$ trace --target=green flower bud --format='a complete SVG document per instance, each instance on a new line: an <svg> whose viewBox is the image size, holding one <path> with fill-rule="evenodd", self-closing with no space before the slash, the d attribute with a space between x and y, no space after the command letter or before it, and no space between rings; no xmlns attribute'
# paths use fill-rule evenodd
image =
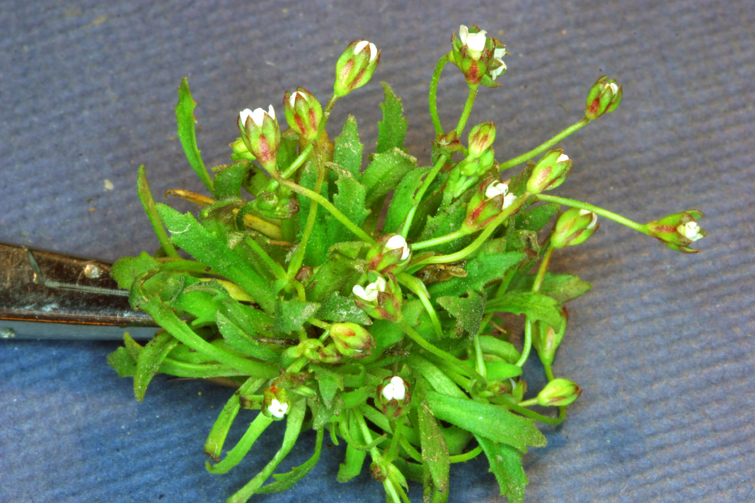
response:
<svg viewBox="0 0 755 503"><path fill-rule="evenodd" d="M280 142L280 130L272 104L267 112L260 108L253 111L246 109L240 112L238 122L244 143L249 151L257 158L264 168L270 172L276 169L277 152Z"/></svg>
<svg viewBox="0 0 755 503"><path fill-rule="evenodd" d="M403 415L409 413L409 405L411 401L411 394L409 390L409 383L399 376L386 377L378 386L376 392L376 402L389 420L394 420Z"/></svg>
<svg viewBox="0 0 755 503"><path fill-rule="evenodd" d="M567 155L563 153L563 149L552 149L547 152L536 165L527 183L527 191L533 194L538 194L544 191L553 189L559 186L564 182L572 167L573 162Z"/></svg>
<svg viewBox="0 0 755 503"><path fill-rule="evenodd" d="M623 92L622 86L618 85L614 79L610 79L606 76L601 76L591 88L586 103L585 115L587 119L593 120L603 115L614 111L619 105L621 101Z"/></svg>
<svg viewBox="0 0 755 503"><path fill-rule="evenodd" d="M318 128L323 115L321 105L310 92L298 86L297 91L292 94L287 92L284 97L284 113L289 126L297 132L304 138L310 141L315 141L317 138Z"/></svg>
<svg viewBox="0 0 755 503"><path fill-rule="evenodd" d="M337 363L341 360L343 356L338 350L335 343L331 343L318 350L318 361L323 363L332 364Z"/></svg>
<svg viewBox="0 0 755 503"><path fill-rule="evenodd" d="M287 413L290 406L290 401L284 388L273 385L263 392L263 399L262 412L266 416L276 420L281 420Z"/></svg>
<svg viewBox="0 0 755 503"><path fill-rule="evenodd" d="M371 348L376 347L374 337L363 327L355 323L336 323L331 326L330 332L330 336L338 351L344 356L356 358L363 358L371 355Z"/></svg>
<svg viewBox="0 0 755 503"><path fill-rule="evenodd" d="M490 149L496 137L496 128L494 122L484 122L473 127L468 136L468 141L469 157L474 158L478 158Z"/></svg>
<svg viewBox="0 0 755 503"><path fill-rule="evenodd" d="M334 94L338 97L342 97L348 94L352 91L366 84L370 79L380 59L380 53L374 44L366 41L353 41L347 48L341 56L336 64L336 77L334 85Z"/></svg>
<svg viewBox="0 0 755 503"><path fill-rule="evenodd" d="M231 159L234 161L238 161L243 159L252 161L256 159L249 151L244 142L243 138L237 138L235 142L231 143L230 146L232 149Z"/></svg>
<svg viewBox="0 0 755 503"><path fill-rule="evenodd" d="M505 209L512 205L518 197L508 192L509 187L507 183L503 183L494 179L485 179L478 187L467 206L467 214L461 228L471 231L482 229Z"/></svg>
<svg viewBox="0 0 755 503"><path fill-rule="evenodd" d="M377 243L369 249L366 256L367 266L368 270L372 270L383 273L389 272L396 274L406 267L411 259L411 251L410 247L406 241L401 235L395 234L387 234L380 237Z"/></svg>
<svg viewBox="0 0 755 503"><path fill-rule="evenodd" d="M540 392L537 398L538 404L542 406L565 406L574 402L581 394L582 390L577 384L572 381L567 379L560 378L550 381Z"/></svg>
<svg viewBox="0 0 755 503"><path fill-rule="evenodd" d="M546 366L550 366L554 360L556 351L560 344L564 336L568 318L566 309L562 307L561 323L557 330L541 320L537 322L537 329L533 335L532 345L536 350L541 361Z"/></svg>
<svg viewBox="0 0 755 503"><path fill-rule="evenodd" d="M708 235L696 222L696 220L703 217L704 213L698 210L693 209L687 211L670 215L658 221L654 221L647 224L647 228L651 236L655 237L668 247L674 250L686 253L696 253L700 251L689 247L690 244L699 240Z"/></svg>
<svg viewBox="0 0 755 503"><path fill-rule="evenodd" d="M560 249L569 246L575 246L582 243L594 233L599 227L596 214L583 209L571 208L563 213L556 222L551 238L551 243L555 248Z"/></svg>
<svg viewBox="0 0 755 503"><path fill-rule="evenodd" d="M525 394L527 390L527 383L525 379L521 377L517 377L516 379L510 379L511 387L512 388L511 395L515 398L517 402L522 401Z"/></svg>

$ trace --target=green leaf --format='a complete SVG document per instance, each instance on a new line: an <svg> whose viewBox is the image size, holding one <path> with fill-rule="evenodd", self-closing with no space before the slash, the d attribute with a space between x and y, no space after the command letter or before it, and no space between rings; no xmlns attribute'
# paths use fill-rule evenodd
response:
<svg viewBox="0 0 755 503"><path fill-rule="evenodd" d="M264 494L281 492L289 488L308 474L318 462L321 452L324 434L324 428L318 428L317 433L315 451L311 458L301 465L292 469L292 471L282 474L272 474L276 482L264 486L257 490L255 494Z"/></svg>
<svg viewBox="0 0 755 503"><path fill-rule="evenodd" d="M293 130L288 129L281 136L280 142L276 156L277 165L277 169L282 172L286 170L296 159L298 156L298 135L289 133L294 133Z"/></svg>
<svg viewBox="0 0 755 503"><path fill-rule="evenodd" d="M212 267L221 274L231 279L249 293L267 312L272 312L275 306L275 296L270 284L266 281L246 263L240 252L228 249L222 240L208 231L190 214L182 214L165 205L158 204L157 208L161 218L172 234L172 241L198 260Z"/></svg>
<svg viewBox="0 0 755 503"><path fill-rule="evenodd" d="M396 187L406 174L416 167L416 158L407 154L398 148L397 148L375 155L370 164L365 170L362 176L362 183L367 190L365 205L369 208L378 200Z"/></svg>
<svg viewBox="0 0 755 503"><path fill-rule="evenodd" d="M363 146L360 142L358 134L357 122L353 116L349 115L345 123L340 136L335 139L334 145L333 162L349 171L357 181L361 181L361 167L363 151Z"/></svg>
<svg viewBox="0 0 755 503"><path fill-rule="evenodd" d="M135 375L136 369L136 361L131 356L126 348L122 347L118 347L115 351L109 354L107 358L107 362L113 369L117 371L120 377L131 377Z"/></svg>
<svg viewBox="0 0 755 503"><path fill-rule="evenodd" d="M205 443L205 453L209 456L216 462L220 461L220 457L225 440L232 424L240 409L239 397L243 394L254 393L264 383L263 379L249 377L241 386L229 399L220 413L211 430Z"/></svg>
<svg viewBox="0 0 755 503"><path fill-rule="evenodd" d="M555 203L549 203L531 209L525 212L520 213L515 216L515 227L518 229L527 230L535 232L539 232L559 210L560 205Z"/></svg>
<svg viewBox="0 0 755 503"><path fill-rule="evenodd" d="M327 243L327 225L326 216L328 213L319 205L317 205L315 222L311 232L308 244L305 250L304 261L304 265L315 267L323 263L327 258L327 253L328 247L323 243ZM305 163L305 166L299 170L300 178L299 184L304 187L314 191L318 176L318 170L314 163ZM306 227L312 201L307 197L297 193L297 200L299 204L300 211L298 213L300 234ZM328 183L328 177L326 176L323 181L320 192L320 195L327 199L329 194Z"/></svg>
<svg viewBox="0 0 755 503"><path fill-rule="evenodd" d="M592 288L591 284L581 280L576 275L560 274L554 274L546 272L541 286L539 292L556 300L559 304L563 304L569 301L577 298L587 292ZM531 291L534 284L535 275L526 275L516 279L510 286L508 291L513 292L524 292Z"/></svg>
<svg viewBox="0 0 755 503"><path fill-rule="evenodd" d="M502 406L485 404L469 399L456 398L429 391L426 395L427 404L435 417L448 422L473 433L496 442L501 442L526 452L528 446L543 446L547 443L542 433L534 426L534 420L515 415Z"/></svg>
<svg viewBox="0 0 755 503"><path fill-rule="evenodd" d="M361 471L367 452L356 448L349 442L346 449L346 454L344 462L340 464L337 476L338 482L344 483L359 475ZM364 443L364 439L352 413L348 410L347 426L349 435L355 442Z"/></svg>
<svg viewBox="0 0 755 503"><path fill-rule="evenodd" d="M490 380L496 380L512 378L521 375L522 371L521 367L510 363L494 361L485 362L487 369L487 378Z"/></svg>
<svg viewBox="0 0 755 503"><path fill-rule="evenodd" d="M467 192L460 198L444 208L438 210L434 216L429 217L419 239L424 240L444 236L458 230L463 223L466 216L468 200L471 196L471 192ZM440 254L449 254L461 249L469 243L472 239L472 235L467 235L449 242L427 248L426 251L433 251Z"/></svg>
<svg viewBox="0 0 755 503"><path fill-rule="evenodd" d="M378 138L375 153L378 154L388 151L394 148L403 149L405 135L407 128L407 121L403 114L403 110L401 100L395 95L393 91L387 83L383 82L382 85L384 89L385 98L385 102L379 105L383 112L383 121L378 122Z"/></svg>
<svg viewBox="0 0 755 503"><path fill-rule="evenodd" d="M213 465L209 462L206 463L206 469L213 474L223 474L227 472L238 464L248 452L259 437L274 420L269 418L260 412L251 423L242 437L232 449L228 452L223 460Z"/></svg>
<svg viewBox="0 0 755 503"><path fill-rule="evenodd" d="M336 292L335 292L323 300L320 308L314 316L319 319L340 323L348 322L357 323L361 325L370 325L372 321L362 310L357 307L352 297L342 297Z"/></svg>
<svg viewBox="0 0 755 503"><path fill-rule="evenodd" d="M509 363L516 363L520 357L520 354L513 344L489 335L480 335L479 339L483 353L494 355Z"/></svg>
<svg viewBox="0 0 755 503"><path fill-rule="evenodd" d="M288 333L295 331L302 330L303 326L307 319L313 316L320 306L320 303L302 302L294 300L286 301L279 300L276 305L275 314L275 321L272 329Z"/></svg>
<svg viewBox="0 0 755 503"><path fill-rule="evenodd" d="M399 229L404 222L409 212L413 206L420 203L415 198L416 193L422 184L424 177L433 167L419 167L409 172L401 181L396 189L391 201L383 228L384 233L398 232Z"/></svg>
<svg viewBox="0 0 755 503"><path fill-rule="evenodd" d="M407 363L413 370L423 377L430 386L437 391L445 396L450 396L462 399L467 398L467 395L458 387L454 381L449 378L445 372L424 357L418 355L417 352L412 352L407 359Z"/></svg>
<svg viewBox="0 0 755 503"><path fill-rule="evenodd" d="M514 448L501 443L496 443L481 435L475 435L476 439L483 449L489 461L490 466L490 470L495 476L498 482L500 489L500 494L507 497L509 503L524 503L525 486L529 482L522 466L522 454Z"/></svg>
<svg viewBox="0 0 755 503"><path fill-rule="evenodd" d="M243 182L248 179L249 174L253 169L253 165L247 160L241 160L230 165L223 165L211 169L215 173L214 180L214 196L218 199L222 199L232 197L241 197L241 187Z"/></svg>
<svg viewBox="0 0 755 503"><path fill-rule="evenodd" d="M422 402L417 409L417 414L421 445L422 463L427 466L431 477L432 487L425 487L425 495L436 491L448 496L448 485L450 468L449 453L441 428L426 402Z"/></svg>
<svg viewBox="0 0 755 503"><path fill-rule="evenodd" d="M338 174L338 179L335 183L339 191L333 196L333 204L340 211L355 225L360 226L371 212L365 208L366 189L348 170L332 163L328 166ZM327 244L317 242L315 246L327 248L338 243L355 239L355 234L349 230L332 215L327 214L326 219L328 239Z"/></svg>
<svg viewBox="0 0 755 503"><path fill-rule="evenodd" d="M119 289L130 290L135 278L141 275L158 269L159 263L146 252L142 252L138 257L124 257L117 260L111 270L111 276L117 281Z"/></svg>
<svg viewBox="0 0 755 503"><path fill-rule="evenodd" d="M355 275L360 274L356 269L355 261L348 258L337 252L333 252L323 264L316 269L310 284L311 286L307 293L307 298L313 301L322 301L327 298L334 292L341 290Z"/></svg>
<svg viewBox="0 0 755 503"><path fill-rule="evenodd" d="M467 291L467 298L457 297L442 297L437 299L438 304L448 311L457 321L456 326L458 330L464 330L473 336L479 332L484 312L485 304L485 300L483 296L473 291Z"/></svg>
<svg viewBox="0 0 755 503"><path fill-rule="evenodd" d="M229 347L264 361L275 362L279 361L279 355L254 339L252 334L247 333L223 315L221 311L217 311L215 316L218 328Z"/></svg>
<svg viewBox="0 0 755 503"><path fill-rule="evenodd" d="M141 352L138 359L134 376L134 390L135 396L138 402L142 402L144 398L148 385L151 380L158 371L162 362L174 347L180 342L167 332L161 332L148 342Z"/></svg>
<svg viewBox="0 0 755 503"><path fill-rule="evenodd" d="M344 391L344 377L339 373L319 365L310 364L309 367L314 373L319 386L320 392L326 406L326 407L330 408L338 390Z"/></svg>
<svg viewBox="0 0 755 503"><path fill-rule="evenodd" d="M399 324L386 320L375 320L369 329L375 340L376 344L376 348L370 356L360 359L360 363L367 364L375 361L382 355L384 351L404 338L404 332Z"/></svg>
<svg viewBox="0 0 755 503"><path fill-rule="evenodd" d="M197 104L192 97L186 76L182 80L178 89L178 103L176 107L175 112L177 123L177 135L181 143L188 161L191 166L205 186L212 193L214 193L213 184L202 160L196 141L194 109Z"/></svg>
<svg viewBox="0 0 755 503"><path fill-rule="evenodd" d="M468 273L466 277L455 277L447 281L434 284L427 288L433 298L449 296L459 296L468 291L481 291L485 284L493 280L501 278L509 268L517 265L524 257L524 253L514 252L509 252L500 254L480 255L468 261L465 268Z"/></svg>
<svg viewBox="0 0 755 503"><path fill-rule="evenodd" d="M489 301L486 307L486 312L506 312L516 314L523 314L527 316L530 321L538 320L542 320L554 327L560 326L561 320L561 309L558 301L550 297L537 292L519 292L521 293L508 294Z"/></svg>
<svg viewBox="0 0 755 503"><path fill-rule="evenodd" d="M402 305L402 314L404 321L417 331L424 338L431 341L438 341L438 336L435 331L432 320L425 307L420 300L416 299L409 301L404 301Z"/></svg>
<svg viewBox="0 0 755 503"><path fill-rule="evenodd" d="M180 258L178 253L170 241L164 226L160 219L156 210L154 198L148 184L144 165L140 165L137 172L137 191L141 202L146 214L152 225L159 242L166 256L176 258Z"/></svg>

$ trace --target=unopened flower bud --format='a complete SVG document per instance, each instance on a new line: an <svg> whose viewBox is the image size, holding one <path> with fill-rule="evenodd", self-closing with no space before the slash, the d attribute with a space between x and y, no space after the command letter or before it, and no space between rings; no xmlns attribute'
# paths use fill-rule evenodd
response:
<svg viewBox="0 0 755 503"><path fill-rule="evenodd" d="M481 82L487 85L498 86L493 81L494 77L487 75L489 67L493 66L497 69L501 68L503 61L493 62L495 55L504 56L499 50L496 54L496 49L503 49L503 44L493 38L486 37L487 32L475 26L468 28L461 24L458 39L455 33L452 38L452 51L449 59L462 71L469 86L478 86ZM489 82L483 82L483 77ZM500 72L495 75L497 77Z"/></svg>
<svg viewBox="0 0 755 503"><path fill-rule="evenodd" d="M336 77L334 85L334 94L338 97L342 97L348 94L352 91L366 84L370 79L380 59L380 53L374 44L366 41L353 41L347 48L341 56L336 64Z"/></svg>
<svg viewBox="0 0 755 503"><path fill-rule="evenodd" d="M494 122L484 122L473 127L469 134L468 141L469 157L478 158L484 153L490 149L496 137L496 128Z"/></svg>
<svg viewBox="0 0 755 503"><path fill-rule="evenodd" d="M512 205L518 197L508 192L509 188L508 184L492 179L487 179L480 183L477 190L470 200L467 206L467 214L461 228L471 231L482 229L491 221L497 217L502 211Z"/></svg>
<svg viewBox="0 0 755 503"><path fill-rule="evenodd" d="M551 238L551 243L556 249L560 249L566 246L575 246L582 243L594 233L599 227L596 214L583 209L571 208L563 213L556 222Z"/></svg>
<svg viewBox="0 0 755 503"><path fill-rule="evenodd" d="M566 309L562 307L561 318L561 324L557 329L540 320L537 323L533 336L532 344L538 353L540 359L544 366L548 367L553 363L556 352L562 340L565 333L568 317Z"/></svg>
<svg viewBox="0 0 755 503"><path fill-rule="evenodd" d="M380 406L382 411L390 420L394 420L404 414L409 412L408 407L411 401L411 396L408 382L399 376L392 376L384 379L382 383L377 387L377 398L376 403Z"/></svg>
<svg viewBox="0 0 755 503"><path fill-rule="evenodd" d="M647 228L650 235L656 238L668 247L674 250L686 253L696 253L700 251L689 247L690 244L699 240L708 235L695 221L704 216L704 213L698 210L693 209L687 211L670 215L658 221L654 221L647 224Z"/></svg>
<svg viewBox="0 0 755 503"><path fill-rule="evenodd" d="M318 361L323 363L332 364L337 363L344 357L338 350L335 343L331 343L323 347L318 350Z"/></svg>
<svg viewBox="0 0 755 503"><path fill-rule="evenodd" d="M242 160L243 159L252 161L256 159L252 153L248 149L244 142L243 138L237 138L237 140L229 145L232 149L231 159L234 161Z"/></svg>
<svg viewBox="0 0 755 503"><path fill-rule="evenodd" d="M586 103L585 115L587 119L593 120L607 113L614 111L619 105L621 101L623 92L622 87L616 83L615 79L610 79L606 76L601 76L591 88Z"/></svg>
<svg viewBox="0 0 755 503"><path fill-rule="evenodd" d="M567 379L559 378L551 381L541 390L537 397L538 404L542 406L565 406L574 402L581 394L582 390L577 384L572 381Z"/></svg>
<svg viewBox="0 0 755 503"><path fill-rule="evenodd" d="M527 183L527 191L533 194L538 194L544 191L553 189L559 186L564 182L572 167L573 161L564 153L562 149L552 149L547 152L536 165Z"/></svg>
<svg viewBox="0 0 755 503"><path fill-rule="evenodd" d="M371 348L375 348L375 341L372 335L363 327L355 323L336 323L331 326L330 332L330 336L338 351L344 356L356 358L363 358L371 355Z"/></svg>
<svg viewBox="0 0 755 503"><path fill-rule="evenodd" d="M290 401L284 388L273 385L263 392L263 401L262 410L263 414L276 420L280 420L286 415L290 405Z"/></svg>
<svg viewBox="0 0 755 503"><path fill-rule="evenodd" d="M411 251L410 247L404 238L398 234L387 234L380 237L377 243L367 252L366 259L368 263L368 269L383 273L390 272L395 274L401 271L408 265L411 255Z"/></svg>
<svg viewBox="0 0 755 503"><path fill-rule="evenodd" d="M318 128L323 115L321 105L310 92L300 87L298 87L296 92L292 94L286 93L284 97L284 113L289 126L297 132L304 138L312 142L317 139Z"/></svg>
<svg viewBox="0 0 755 503"><path fill-rule="evenodd" d="M243 140L247 148L259 161L266 170L273 172L276 168L277 153L280 142L280 130L272 104L267 112L260 108L253 111L246 109L240 112L238 122Z"/></svg>

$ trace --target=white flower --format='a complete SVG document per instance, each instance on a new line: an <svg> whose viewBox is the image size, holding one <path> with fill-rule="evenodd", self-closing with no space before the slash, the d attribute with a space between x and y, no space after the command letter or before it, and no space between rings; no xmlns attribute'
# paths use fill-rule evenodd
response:
<svg viewBox="0 0 755 503"><path fill-rule="evenodd" d="M505 197L508 193L508 184L500 182L493 182L487 186L485 192L485 196L487 199L491 199L499 195L503 195Z"/></svg>
<svg viewBox="0 0 755 503"><path fill-rule="evenodd" d="M569 159L569 157L565 154L562 153L557 159L556 163L568 161Z"/></svg>
<svg viewBox="0 0 755 503"><path fill-rule="evenodd" d="M517 197L517 196L513 194L509 194L505 196L504 195L504 200L503 202L502 209L505 209L510 206L516 201Z"/></svg>
<svg viewBox="0 0 755 503"><path fill-rule="evenodd" d="M479 59L485 47L486 41L486 31L482 30L477 33L469 33L468 29L465 25L461 25L459 31L459 37L463 45L467 46L471 57L475 60Z"/></svg>
<svg viewBox="0 0 755 503"><path fill-rule="evenodd" d="M373 303L377 301L379 292L385 292L386 286L386 281L382 278L379 278L373 283L368 284L366 288L356 284L352 289L352 292L363 300Z"/></svg>
<svg viewBox="0 0 755 503"><path fill-rule="evenodd" d="M241 125L245 125L248 118L251 117L253 122L259 127L261 127L263 122L264 116L269 115L274 121L276 116L272 105L270 105L267 113L261 108L256 108L253 112L248 108L240 112L239 116Z"/></svg>
<svg viewBox="0 0 755 503"><path fill-rule="evenodd" d="M693 241L697 241L703 238L705 236L701 233L702 229L696 222L692 221L685 224L679 225L676 230L683 236Z"/></svg>
<svg viewBox="0 0 755 503"><path fill-rule="evenodd" d="M410 249L405 239L400 235L393 235L385 244L385 248L389 250L403 249L401 257L402 261L407 259L410 253Z"/></svg>
<svg viewBox="0 0 755 503"><path fill-rule="evenodd" d="M377 56L378 51L374 43L371 43L367 41L363 40L355 45L354 52L356 54L363 50L365 46L369 45L370 55L369 63L370 62L374 61Z"/></svg>
<svg viewBox="0 0 755 503"><path fill-rule="evenodd" d="M288 403L282 403L277 399L273 399L271 403L267 408L268 412L278 419L282 418L286 414L289 407Z"/></svg>
<svg viewBox="0 0 755 503"><path fill-rule="evenodd" d="M401 401L405 398L406 392L406 388L404 382L402 378L398 376L393 376L387 386L386 384L382 391L382 394L385 399L389 401L395 398L397 401Z"/></svg>
<svg viewBox="0 0 755 503"><path fill-rule="evenodd" d="M585 229L591 229L596 226L597 220L597 214L591 212L587 210L581 209L580 209L579 213L580 217L588 214L592 214L592 219L590 223Z"/></svg>
<svg viewBox="0 0 755 503"><path fill-rule="evenodd" d="M494 60L498 62L500 66L494 69L489 71L490 77L494 80L505 71L507 67L505 63L501 58L508 53L505 48L496 48L494 51Z"/></svg>

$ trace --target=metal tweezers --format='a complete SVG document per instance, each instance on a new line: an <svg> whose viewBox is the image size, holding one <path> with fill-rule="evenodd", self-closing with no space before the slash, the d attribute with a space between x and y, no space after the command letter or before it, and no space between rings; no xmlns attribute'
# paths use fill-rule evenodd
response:
<svg viewBox="0 0 755 503"><path fill-rule="evenodd" d="M154 323L146 313L131 308L128 301L129 291L120 289L110 274L111 265L105 262L32 249L22 246L0 243L0 338L84 340L121 340L126 331L135 339L150 339L156 330Z"/></svg>

